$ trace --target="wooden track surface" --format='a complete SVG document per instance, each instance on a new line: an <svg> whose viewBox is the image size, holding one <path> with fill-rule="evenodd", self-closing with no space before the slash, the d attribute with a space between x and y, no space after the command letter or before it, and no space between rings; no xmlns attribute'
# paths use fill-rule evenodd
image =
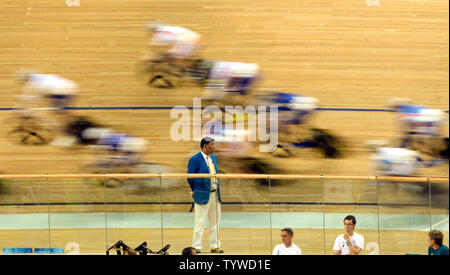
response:
<svg viewBox="0 0 450 275"><path fill-rule="evenodd" d="M418 104L448 110L448 3L444 1L383 1L379 7L368 7L364 0L338 1L283 1L275 8L272 1L260 1L256 4L238 1L218 1L213 4L207 1L90 1L69 8L63 0L47 1L17 1L3 4L4 15L0 29L1 66L0 71L1 107L14 107L19 87L12 77L13 71L23 68L32 68L45 73L55 73L74 80L80 85L81 95L75 105L80 107L165 106L192 106L192 98L203 94L199 88L188 84L178 90L162 90L148 87L136 79L134 70L137 61L145 52L149 38L142 25L149 21L161 21L190 28L202 34L206 46L201 53L202 57L234 61L259 62L265 76L259 87L264 88L276 88L317 97L322 107L385 109L387 100L392 97L409 97ZM328 129L345 138L352 155L341 161L309 161L302 164L302 169L293 169L300 160L286 162L276 159L292 173L309 173L370 174L367 158L367 152L362 143L368 139L389 139L396 133L392 113L321 111L313 119L312 124ZM146 158L169 164L181 171L185 170L187 155L198 148L196 142L174 143L169 138L170 125L176 120L169 118L169 110L96 110L74 112L89 115L113 127L118 131L146 138L151 142ZM89 150L71 154L59 148L24 148L2 138L0 160L2 173L75 172L80 163L91 157ZM448 175L447 167L424 171L429 175ZM302 159L316 159L315 155L306 150L300 153ZM0 118L3 122L11 115L11 111L1 111ZM27 171L22 170L25 160Z"/></svg>
<svg viewBox="0 0 450 275"><path fill-rule="evenodd" d="M308 95L318 98L322 108L386 109L386 101L392 97L405 97L413 99L414 103L444 110L449 110L448 1L407 0L380 1L380 7L367 6L365 0L344 0L304 1L284 0L276 4L269 0L250 1L224 0L219 1L195 0L176 1L160 0L99 0L81 1L81 6L68 7L64 0L17 0L13 1L1 1L2 15L0 22L0 108L18 107L15 98L20 88L12 77L15 70L29 67L45 73L54 73L76 81L80 86L81 95L75 103L75 107L192 106L192 98L202 95L203 91L190 82L175 90L163 90L149 87L135 77L135 65L145 52L149 37L142 26L149 21L160 21L193 29L202 35L206 46L201 53L201 57L231 61L258 62L265 74L259 88L279 88L285 91ZM385 112L321 111L311 120L312 124L332 131L343 138L347 146L344 159L331 160L323 159L313 150L300 151L295 159L265 158L288 173L355 175L368 175L372 173L369 152L362 143L370 139L393 139L397 135L392 113ZM169 131L174 119L170 119L170 110L75 110L75 114L90 116L120 132L145 138L150 141L149 151L143 156L145 160L170 165L176 172L185 172L187 160L198 148L197 142L176 143L170 140ZM99 156L86 148L67 149L44 146L23 147L3 135L10 125L6 121L13 116L12 111L0 111L0 172L4 174L23 173L78 173L83 165ZM85 194L73 192L73 185L54 183L52 190L60 200L70 201L77 196L88 199ZM26 189L27 183L21 183L26 192L0 196L1 201L35 201L28 192L47 194L37 186ZM419 175L448 177L448 165L420 170ZM315 194L322 194L321 186L305 184L305 193L297 194L304 200ZM355 199L365 191L359 188L351 191L350 198ZM246 192L255 192L254 188L241 187L229 193L239 197L239 190L247 188ZM448 121L443 134L448 135ZM185 193L180 192L176 196L185 197Z"/></svg>

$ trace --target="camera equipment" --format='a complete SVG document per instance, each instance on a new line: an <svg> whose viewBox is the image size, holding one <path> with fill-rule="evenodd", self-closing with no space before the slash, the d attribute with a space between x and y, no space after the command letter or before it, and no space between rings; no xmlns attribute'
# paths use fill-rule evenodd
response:
<svg viewBox="0 0 450 275"><path fill-rule="evenodd" d="M136 255L136 251L128 246L121 240L120 240L114 244L114 245L107 249L106 254L107 255L109 255L109 251L115 248L117 255Z"/></svg>
<svg viewBox="0 0 450 275"><path fill-rule="evenodd" d="M165 255L169 255L168 250L169 249L171 245L169 244L164 247L160 250L156 252L154 252L150 249L147 246L147 242L144 242L134 249L125 244L121 239L112 246L108 248L107 247L106 255L110 255L110 250L116 250L117 255L143 255L154 254Z"/></svg>

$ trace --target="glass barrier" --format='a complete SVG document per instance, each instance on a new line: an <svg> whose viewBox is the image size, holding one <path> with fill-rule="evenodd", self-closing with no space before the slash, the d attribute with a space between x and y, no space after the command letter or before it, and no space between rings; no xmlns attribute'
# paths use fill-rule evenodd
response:
<svg viewBox="0 0 450 275"><path fill-rule="evenodd" d="M49 233L50 241L46 248L64 249L64 254L104 254L106 250L107 236L108 238L105 207L105 196L103 178L48 178L47 183L49 194L48 196L49 204L48 210L49 214Z"/></svg>
<svg viewBox="0 0 450 275"><path fill-rule="evenodd" d="M221 195L222 202L221 209L221 218L219 226L219 236L222 247L225 253L240 255L270 254L273 247L273 241L270 233L271 225L270 204L271 200L270 195L271 185L271 181L264 179L220 179Z"/></svg>
<svg viewBox="0 0 450 275"><path fill-rule="evenodd" d="M324 224L325 238L324 255L359 253L363 255L379 254L379 249L380 242L378 233L379 231L379 220L377 202L377 186L376 182L347 180L326 180L323 187L324 207ZM350 251L347 241L353 243L354 251Z"/></svg>
<svg viewBox="0 0 450 275"><path fill-rule="evenodd" d="M162 187L161 198L162 203L161 208L162 209L161 218L162 230L160 239L163 240L151 249L156 252L163 248L163 247L170 244L169 254L180 255L184 248L192 246L193 231L194 223L194 210L192 207L193 200L190 187L186 179L187 178L162 178L161 189Z"/></svg>
<svg viewBox="0 0 450 275"><path fill-rule="evenodd" d="M427 254L428 231L436 229L444 232L444 244L448 245L449 189L448 182L404 182L345 179L332 179L317 177L309 179L273 178L219 178L221 203L216 205L218 212L212 212L212 231L206 218L202 237L194 234L196 221L191 190L186 178L182 176L138 178L131 176L127 177L102 176L95 178L84 177L56 178L52 177L0 179L0 227L2 239L1 246L2 254L15 253L35 253L47 249L57 249L53 253L76 254L105 254L106 250L120 240L131 248L136 248L145 241L151 251L156 252L170 243L169 254L179 255L184 248L197 245L204 254L211 254L211 249L218 247L226 254L248 254L271 255L276 246L282 243L281 229L291 227L294 233L293 242L300 248L303 255L328 255L347 252L348 248L345 232L351 227L358 234L363 236L363 242L353 235L349 241L361 246L363 255L386 255ZM32 248L30 252L16 248ZM355 216L356 224L349 216ZM116 250L111 250L109 254L116 254Z"/></svg>
<svg viewBox="0 0 450 275"><path fill-rule="evenodd" d="M444 236L443 242L448 248L449 244L449 183L439 183L431 182L430 185L430 196L431 206L430 210L431 220L431 230L438 230L442 232ZM423 239L426 240L428 237L428 235L424 235ZM426 253L426 246L421 253Z"/></svg>
<svg viewBox="0 0 450 275"><path fill-rule="evenodd" d="M431 222L430 215L429 189L427 182L399 182L385 181L378 183L379 210L380 228L379 232L380 238L380 253L384 255L424 254L427 250L426 234Z"/></svg>
<svg viewBox="0 0 450 275"><path fill-rule="evenodd" d="M323 255L325 251L324 208L324 183L322 180L300 179L273 179L271 183L270 195L271 199L271 232L273 241L272 244L273 253L278 254L284 252L273 249L277 245L282 245L281 229L291 228L294 234L292 242L299 247L302 255Z"/></svg>
<svg viewBox="0 0 450 275"><path fill-rule="evenodd" d="M162 205L162 182L161 178L124 178L106 177L104 184L106 207L105 213L106 219L106 240L109 248L120 240L133 249L146 242L149 249L153 250L161 247L163 240ZM115 254L115 251L111 252Z"/></svg>
<svg viewBox="0 0 450 275"><path fill-rule="evenodd" d="M49 219L49 187L45 178L33 179L5 178L7 179L0 179L0 216L1 214L0 222L1 236L0 247L2 254L24 254L33 253L34 248L47 248L50 244Z"/></svg>

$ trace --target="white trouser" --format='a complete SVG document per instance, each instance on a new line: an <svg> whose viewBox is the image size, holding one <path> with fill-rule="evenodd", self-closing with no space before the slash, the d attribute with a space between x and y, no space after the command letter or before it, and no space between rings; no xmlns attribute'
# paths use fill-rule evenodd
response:
<svg viewBox="0 0 450 275"><path fill-rule="evenodd" d="M219 233L219 226L221 214L221 205L218 199L218 191L210 193L209 202L205 205L195 204L195 212L194 227L192 247L197 249L202 250L202 238L205 226L206 220L208 217L209 225L209 229L210 233L209 240L210 248L213 249L220 248Z"/></svg>

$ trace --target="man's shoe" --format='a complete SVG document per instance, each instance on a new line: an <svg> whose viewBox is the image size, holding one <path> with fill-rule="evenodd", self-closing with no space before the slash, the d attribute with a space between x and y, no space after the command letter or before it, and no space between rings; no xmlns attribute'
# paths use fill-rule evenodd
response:
<svg viewBox="0 0 450 275"><path fill-rule="evenodd" d="M211 249L211 253L224 253L224 251L219 249L220 248L215 248L217 249Z"/></svg>
<svg viewBox="0 0 450 275"><path fill-rule="evenodd" d="M201 250L199 249L195 249L196 253L196 254L200 254L201 252Z"/></svg>

